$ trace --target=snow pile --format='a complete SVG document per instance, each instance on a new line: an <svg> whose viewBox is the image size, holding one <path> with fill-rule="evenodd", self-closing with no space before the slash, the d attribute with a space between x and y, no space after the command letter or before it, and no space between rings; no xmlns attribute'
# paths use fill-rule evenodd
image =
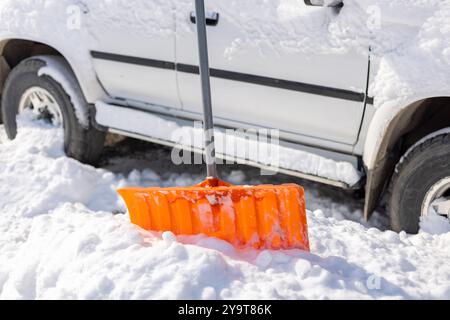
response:
<svg viewBox="0 0 450 320"><path fill-rule="evenodd" d="M17 140L9 142L0 135L0 195L0 299L156 299L229 299L234 298L255 299L350 298L450 298L449 233L433 234L422 231L419 235L411 236L365 227L358 223L331 218L320 210L308 213L312 254L295 250L280 252L246 250L238 251L225 242L201 236L176 238L172 233L157 234L143 231L130 224L126 215L116 214L124 209L115 192L116 187L130 184L165 185L180 183L191 184L197 182L198 177L186 175L173 176L168 180L163 180L153 171L135 172L128 177L113 174L105 170L86 166L64 156L62 150L62 132L44 124L35 125L23 117ZM236 172L232 175L235 181L241 181L245 175Z"/></svg>
<svg viewBox="0 0 450 320"><path fill-rule="evenodd" d="M156 185L195 184L199 177L187 175L175 175L166 181L152 171L135 172L126 177L83 165L64 156L62 149L62 133L44 124L36 125L22 118L18 138L10 143L0 135L0 298L11 299L71 298L78 299L219 299L242 298L248 299L355 298L450 298L450 234L446 220L431 216L421 222L422 231L417 235L411 236L366 227L358 223L339 219L349 208L329 207L308 213L312 253L293 251L278 252L238 251L225 242L200 236L175 238L171 233L157 234L145 232L130 224L115 188L126 185ZM233 41L224 53L230 60L248 47L259 47L262 55L267 50L315 53L337 53L356 48L366 55L369 44L378 60L379 68L370 89L378 109L391 109L387 116L375 124L381 128L402 103L433 92L437 95L450 93L450 27L450 2L437 0L344 0L345 6L340 10L306 7L299 0L239 0L219 4L221 14L242 30L243 37ZM87 81L84 91L95 97L101 97L88 51L98 47L103 27L130 28L130 34L142 34L148 37L166 37L172 34L173 26L165 18L164 11L184 15L191 10L192 1L130 1L2 0L0 4L0 36L31 37L59 48L73 64L86 66L76 74ZM67 32L68 8L75 3L83 9L83 26ZM242 12L246 17L237 17L235 12Z"/></svg>
<svg viewBox="0 0 450 320"><path fill-rule="evenodd" d="M306 6L302 0L239 0L214 3L214 9L238 31L239 37L231 40L222 54L231 60L251 48L257 48L261 55L271 52L280 53L335 54L357 49L366 58L370 46L375 62L371 65L374 79L369 88L370 95L375 97L375 106L379 109L369 129L372 137L366 142L369 150L380 144L382 133L399 110L413 102L432 96L448 96L450 91L450 30L448 22L450 17L450 2L438 0L343 0L345 6L341 9ZM137 55L136 49L131 46L120 48L114 40L105 36L111 29L114 34L136 37L138 43L146 43L156 39L175 37L175 31L193 32L194 28L187 19L187 14L193 9L193 0L171 0L137 1L117 0L113 1L86 0L82 1L64 0L1 0L0 5L0 37L5 40L11 37L31 39L54 46L69 60L70 64L77 67L75 71L88 101L92 103L106 98L96 78L89 50L100 50L104 51L125 50L122 54ZM364 157L365 163L371 170L374 155L367 151ZM162 57L162 60L173 61L172 57Z"/></svg>
<svg viewBox="0 0 450 320"><path fill-rule="evenodd" d="M442 234L449 233L450 231L450 225L445 217L439 215L435 212L430 212L428 216L421 221L420 226L422 230L431 234Z"/></svg>

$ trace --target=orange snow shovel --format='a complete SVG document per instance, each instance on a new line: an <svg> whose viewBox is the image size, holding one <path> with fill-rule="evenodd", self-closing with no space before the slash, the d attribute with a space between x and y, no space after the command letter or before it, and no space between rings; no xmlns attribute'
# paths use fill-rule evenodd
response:
<svg viewBox="0 0 450 320"><path fill-rule="evenodd" d="M252 247L258 249L298 249L309 250L308 232L303 188L295 184L251 186L233 186L220 180L217 172L214 145L213 123L207 42L204 0L196 0L196 14L204 113L205 144L208 179L197 186L181 188L126 188L118 191L127 204L132 222L146 230L159 231L171 231L177 235L188 235L203 234L225 240L237 247Z"/></svg>

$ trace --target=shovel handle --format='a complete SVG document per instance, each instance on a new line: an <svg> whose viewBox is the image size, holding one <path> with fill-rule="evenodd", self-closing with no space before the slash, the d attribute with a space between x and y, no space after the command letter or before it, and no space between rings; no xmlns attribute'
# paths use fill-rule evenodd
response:
<svg viewBox="0 0 450 320"><path fill-rule="evenodd" d="M206 17L204 0L195 0L196 13L199 56L199 65L201 81L202 97L203 106L205 150L206 154L207 174L208 178L218 178L215 151L214 128L212 105L209 62L206 25Z"/></svg>

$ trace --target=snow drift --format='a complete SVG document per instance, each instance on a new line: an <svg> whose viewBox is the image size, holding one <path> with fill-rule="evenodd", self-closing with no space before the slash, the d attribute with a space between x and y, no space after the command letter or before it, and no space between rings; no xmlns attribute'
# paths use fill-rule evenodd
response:
<svg viewBox="0 0 450 320"><path fill-rule="evenodd" d="M35 125L23 118L17 140L8 143L3 135L0 140L0 297L6 299L182 299L223 299L386 298L450 298L450 233L445 223L436 217L422 222L422 232L413 236L370 228L358 223L336 219L348 209L331 206L308 213L312 254L296 251L275 252L237 251L225 242L202 237L175 238L171 233L157 234L142 231L130 224L126 215L117 214L125 209L114 191L117 187L133 184L151 185L190 184L197 182L194 176L175 176L168 182L151 171L135 172L126 177L83 165L62 155L62 133L44 124ZM296 0L242 0L227 2L223 14L229 14L231 6L248 6L255 9L244 25L238 25L249 36L234 41L224 53L231 59L249 46L262 46L266 49L334 53L357 47L365 55L370 44L378 65L370 90L378 110L385 110L375 126L384 127L404 101L425 96L431 92L444 95L450 93L450 2L437 0L346 0L342 12L319 8L308 16L303 2ZM101 97L89 55L89 49L96 47L97 39L92 27L123 23L133 32L143 32L149 36L168 36L171 30L158 12L192 6L191 1L135 1L117 0L113 1L31 0L2 0L0 4L0 33L1 37L19 36L32 38L61 48L71 64L84 65L85 69L76 71L78 77L86 80L83 90L87 97ZM66 25L67 7L74 4L79 5L94 18L77 33L54 27ZM376 136L368 144L376 145L380 137ZM377 24L377 15L382 15L383 24ZM261 24L263 18L264 31L257 27ZM331 217L323 211L332 211Z"/></svg>
<svg viewBox="0 0 450 320"><path fill-rule="evenodd" d="M163 180L153 171L135 172L126 177L81 164L64 156L62 148L62 132L43 123L30 122L26 117L20 120L19 136L13 141L6 141L3 131L0 140L0 281L0 299L256 299L395 298L450 298L449 233L442 229L446 221L428 221L419 235L410 236L363 226L359 223L338 219L348 208L337 208L330 204L322 210L308 213L312 253L297 251L238 251L225 242L200 236L177 238L170 233L158 234L143 231L129 223L127 215L117 214L125 209L114 189L120 186L141 184L150 185L193 184L202 177L173 175L169 180ZM246 184L245 173L233 173L235 179ZM335 211L332 216L325 214L327 210Z"/></svg>
<svg viewBox="0 0 450 320"><path fill-rule="evenodd" d="M345 6L338 11L332 8L308 7L300 0L242 0L238 1L214 1L214 5L220 10L221 15L241 30L242 37L231 41L223 54L230 59L250 48L258 48L261 55L270 50L275 52L340 53L356 49L366 56L370 46L373 59L372 70L373 76L368 93L375 98L375 106L378 110L370 128L364 154L364 161L369 170L373 167L377 148L389 123L401 109L413 102L433 96L450 96L450 30L448 22L450 17L450 2L439 0L343 0ZM0 4L0 35L2 39L23 38L42 42L55 47L64 55L72 66L84 66L75 70L87 100L92 103L107 98L97 81L89 52L99 47L102 31L111 27L129 30L130 34L138 34L150 39L174 36L175 23L165 18L164 12L172 12L177 19L186 19L184 15L192 10L193 0L152 1L138 0L132 2L125 0L86 0L82 1L64 0L3 0ZM176 28L186 28L185 24Z"/></svg>

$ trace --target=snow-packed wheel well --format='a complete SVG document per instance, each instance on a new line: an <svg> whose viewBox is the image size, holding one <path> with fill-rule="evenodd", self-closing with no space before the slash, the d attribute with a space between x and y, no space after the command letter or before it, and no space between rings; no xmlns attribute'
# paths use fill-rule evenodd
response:
<svg viewBox="0 0 450 320"><path fill-rule="evenodd" d="M366 193L366 202L365 215L368 220L387 187L397 164L408 149L421 139L431 133L450 126L450 97L433 97L414 102L404 109L390 122L376 156L376 164L372 170L368 170L367 176Z"/></svg>

